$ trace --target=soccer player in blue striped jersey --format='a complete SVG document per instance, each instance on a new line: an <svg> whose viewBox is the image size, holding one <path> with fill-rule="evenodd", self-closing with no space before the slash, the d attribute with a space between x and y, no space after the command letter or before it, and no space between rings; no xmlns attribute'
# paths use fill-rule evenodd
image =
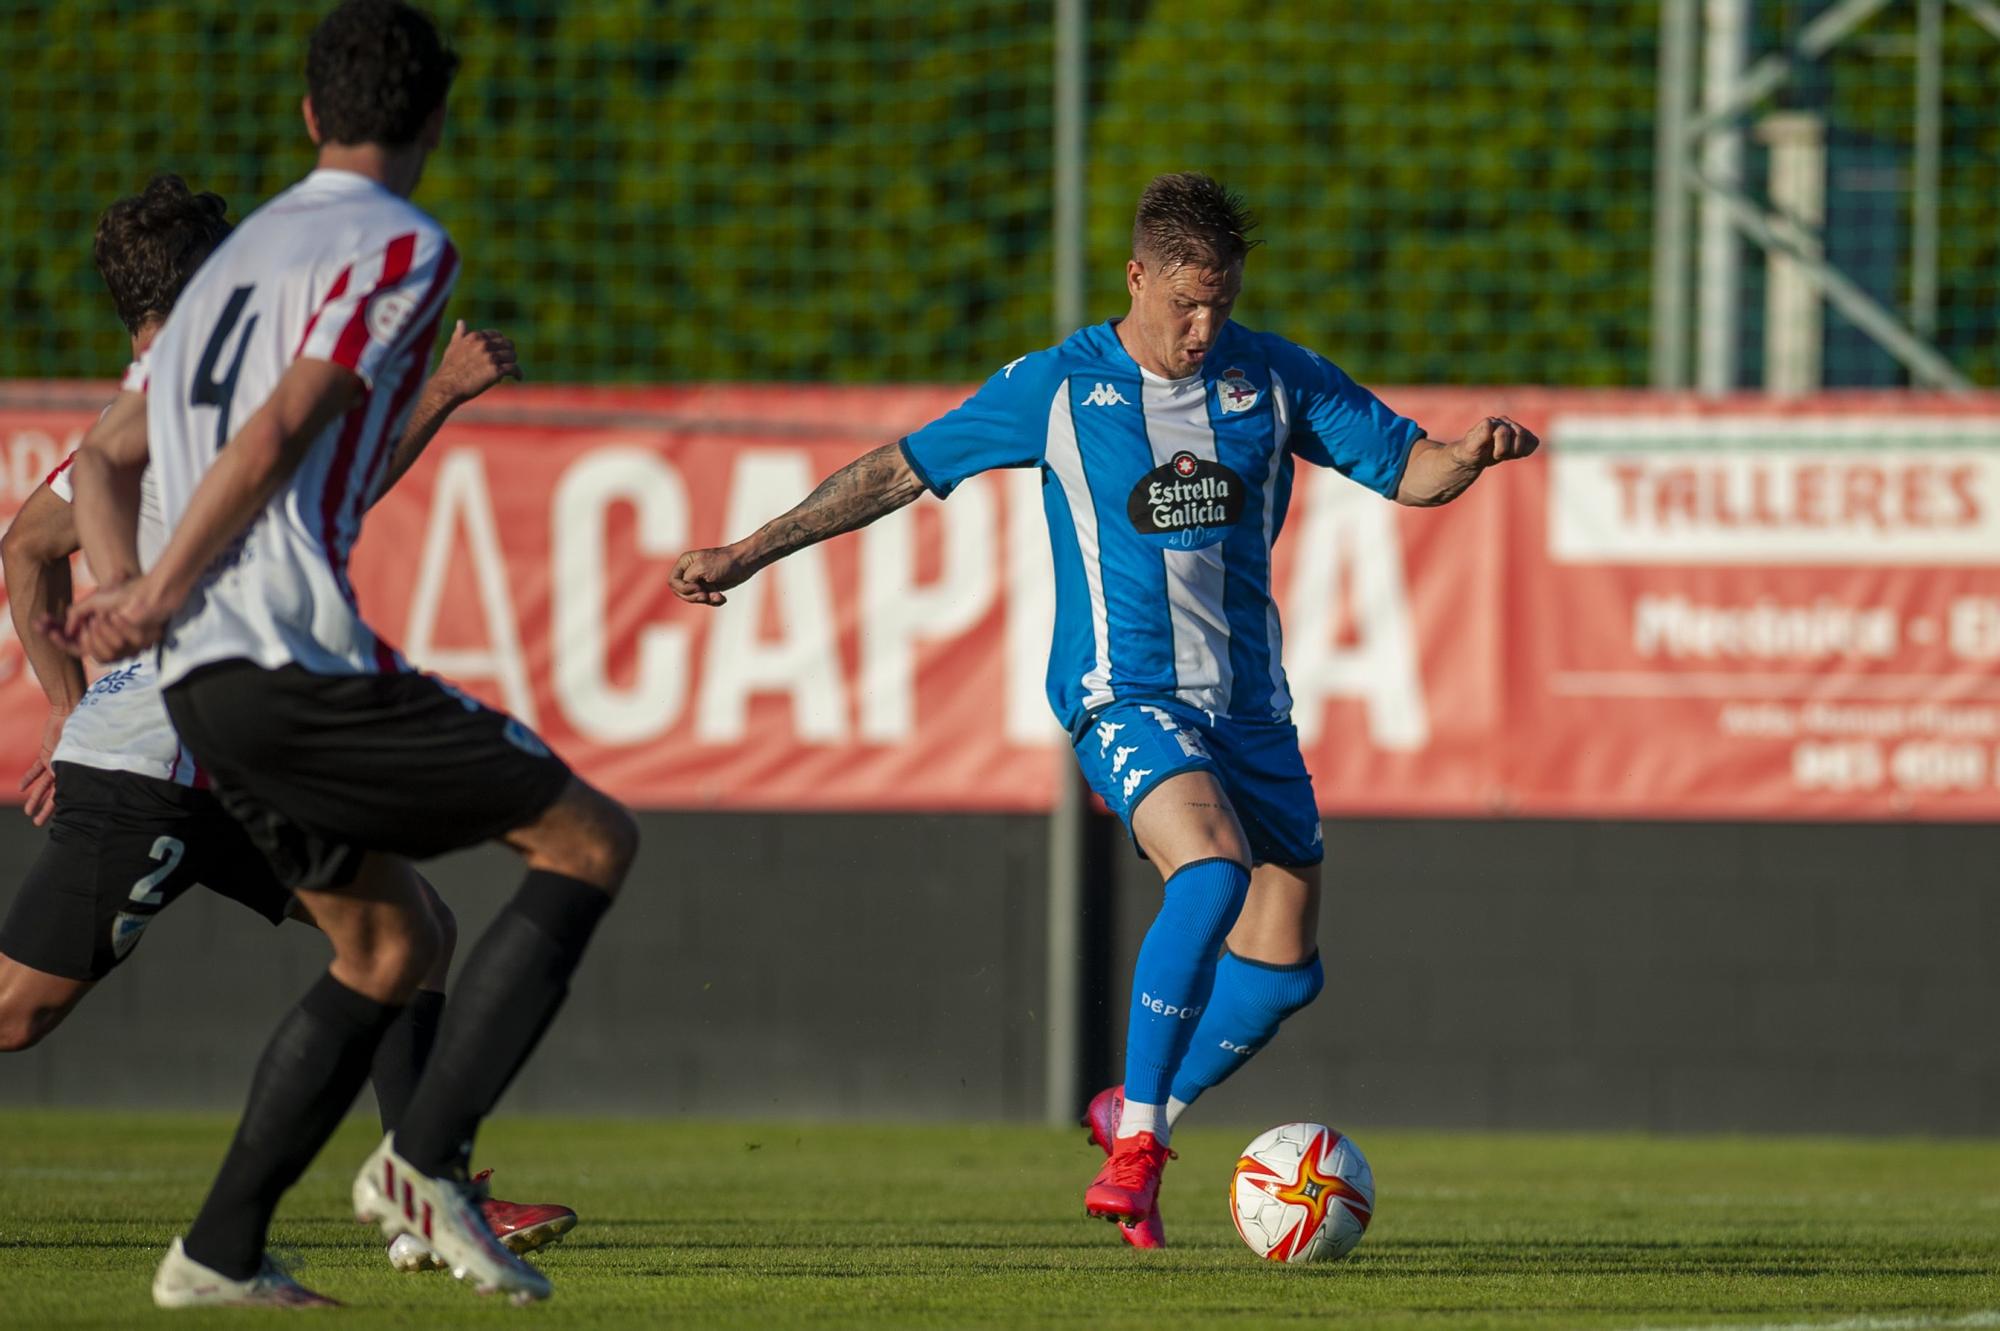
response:
<svg viewBox="0 0 2000 1331"><path fill-rule="evenodd" d="M1319 813L1291 717L1270 568L1299 460L1330 468L1398 503L1428 507L1456 499L1486 467L1533 452L1537 436L1508 418L1487 417L1454 441L1434 441L1323 357L1282 338L1231 322L1254 226L1239 198L1205 175L1159 176L1139 202L1127 270L1130 312L1006 365L956 411L834 473L801 504L736 544L681 555L672 580L680 597L719 606L725 591L786 554L875 520L929 491L943 499L965 478L999 467L1040 468L1057 590L1047 693L1089 781L1165 879L1163 903L1141 946L1133 976L1124 1083L1093 1101L1093 1133L1110 1156L1085 1195L1089 1213L1118 1221L1135 1247L1163 1243L1156 1198L1174 1121L1195 1098L1236 1071L1323 987L1316 937L1322 851Z"/></svg>

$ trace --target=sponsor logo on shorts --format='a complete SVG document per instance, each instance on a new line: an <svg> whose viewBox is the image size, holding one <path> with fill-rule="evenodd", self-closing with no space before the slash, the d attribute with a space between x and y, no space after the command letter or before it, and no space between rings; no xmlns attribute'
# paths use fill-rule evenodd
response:
<svg viewBox="0 0 2000 1331"><path fill-rule="evenodd" d="M1119 774L1124 768L1128 760L1139 751L1137 746L1119 746L1115 752L1111 768L1113 775Z"/></svg>
<svg viewBox="0 0 2000 1331"><path fill-rule="evenodd" d="M530 729L517 719L509 718L502 730L503 739L517 748L537 758L545 758L551 756L550 750Z"/></svg>
<svg viewBox="0 0 2000 1331"><path fill-rule="evenodd" d="M1210 756L1199 736L1187 731L1175 731L1175 738L1184 755L1191 758L1206 759Z"/></svg>
<svg viewBox="0 0 2000 1331"><path fill-rule="evenodd" d="M479 702L448 681L432 674L431 679L442 691L459 702L468 713L476 713L484 709L484 705Z"/></svg>
<svg viewBox="0 0 2000 1331"><path fill-rule="evenodd" d="M1125 728L1124 723L1113 723L1108 721L1099 724L1096 728L1095 733L1100 743L1100 757L1108 753L1117 734Z"/></svg>
<svg viewBox="0 0 2000 1331"><path fill-rule="evenodd" d="M111 943L114 957L122 961L135 946L155 915L151 912L141 914L121 911L113 920L111 931Z"/></svg>
<svg viewBox="0 0 2000 1331"><path fill-rule="evenodd" d="M1133 768L1125 774L1122 787L1123 798L1129 803L1137 789L1146 777L1150 775L1153 769L1145 769Z"/></svg>

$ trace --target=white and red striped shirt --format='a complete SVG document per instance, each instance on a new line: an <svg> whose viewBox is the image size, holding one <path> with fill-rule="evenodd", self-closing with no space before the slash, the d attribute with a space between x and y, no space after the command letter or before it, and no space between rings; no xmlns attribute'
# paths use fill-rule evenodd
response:
<svg viewBox="0 0 2000 1331"><path fill-rule="evenodd" d="M269 398L287 369L299 359L328 360L352 369L368 388L360 402L311 444L301 465L234 546L212 565L169 628L160 656L163 687L207 663L242 658L269 668L294 663L320 674L377 673L407 668L360 617L346 568L370 496L382 480L419 385L458 266L456 252L440 226L420 209L363 176L321 168L252 214L199 270L126 387L148 393L149 452L166 526L176 526L221 447Z"/></svg>

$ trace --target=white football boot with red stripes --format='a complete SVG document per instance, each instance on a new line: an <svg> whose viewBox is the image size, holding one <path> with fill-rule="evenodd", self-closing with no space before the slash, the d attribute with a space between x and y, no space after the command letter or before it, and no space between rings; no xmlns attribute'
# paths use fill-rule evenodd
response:
<svg viewBox="0 0 2000 1331"><path fill-rule="evenodd" d="M1101 1091L1090 1101L1084 1123L1090 1130L1090 1141L1109 1156L1114 1153L1117 1130L1123 1111L1124 1099L1122 1086L1114 1086ZM1129 1245L1143 1249L1165 1248L1164 1228L1156 1201L1150 1212L1139 1221L1119 1224L1120 1235Z"/></svg>
<svg viewBox="0 0 2000 1331"><path fill-rule="evenodd" d="M405 1234L415 1235L440 1257L455 1277L472 1285L479 1293L502 1293L518 1305L547 1298L553 1289L547 1278L509 1250L493 1234L480 1213L478 1192L472 1185L423 1175L395 1152L392 1136L386 1135L357 1175L351 1196L357 1221L377 1224L386 1240Z"/></svg>
<svg viewBox="0 0 2000 1331"><path fill-rule="evenodd" d="M557 1204L522 1204L494 1198L490 1195L491 1169L476 1174L471 1181L482 1216L491 1232L511 1251L520 1256L554 1244L575 1227L579 1219L574 1209ZM407 1273L444 1269L447 1264L420 1239L409 1234L400 1234L388 1247L389 1262L396 1270Z"/></svg>

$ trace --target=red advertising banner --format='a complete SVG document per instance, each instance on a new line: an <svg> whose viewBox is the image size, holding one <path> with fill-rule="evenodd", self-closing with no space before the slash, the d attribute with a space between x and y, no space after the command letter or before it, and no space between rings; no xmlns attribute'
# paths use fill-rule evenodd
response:
<svg viewBox="0 0 2000 1331"><path fill-rule="evenodd" d="M1507 390L1385 390L1385 399L1445 437L1487 412L1508 411L1545 434L1542 456L1492 472L1461 500L1440 510L1403 510L1333 474L1303 466L1275 569L1295 710L1323 806L1331 812L1430 815L1983 818L2000 814L2000 400L1842 394L1778 406L1752 399L1710 404L1638 394ZM447 427L424 462L372 514L353 569L365 613L406 655L526 719L581 770L631 803L655 807L1034 810L1049 806L1063 745L1042 693L1053 601L1036 474L994 473L768 569L713 612L677 603L666 581L678 551L737 537L790 506L840 463L956 404L963 390L703 386L660 390L504 389ZM0 396L0 515L9 514L81 435L108 389L24 384ZM41 726L41 701L10 630L0 646L0 764L27 765Z"/></svg>

